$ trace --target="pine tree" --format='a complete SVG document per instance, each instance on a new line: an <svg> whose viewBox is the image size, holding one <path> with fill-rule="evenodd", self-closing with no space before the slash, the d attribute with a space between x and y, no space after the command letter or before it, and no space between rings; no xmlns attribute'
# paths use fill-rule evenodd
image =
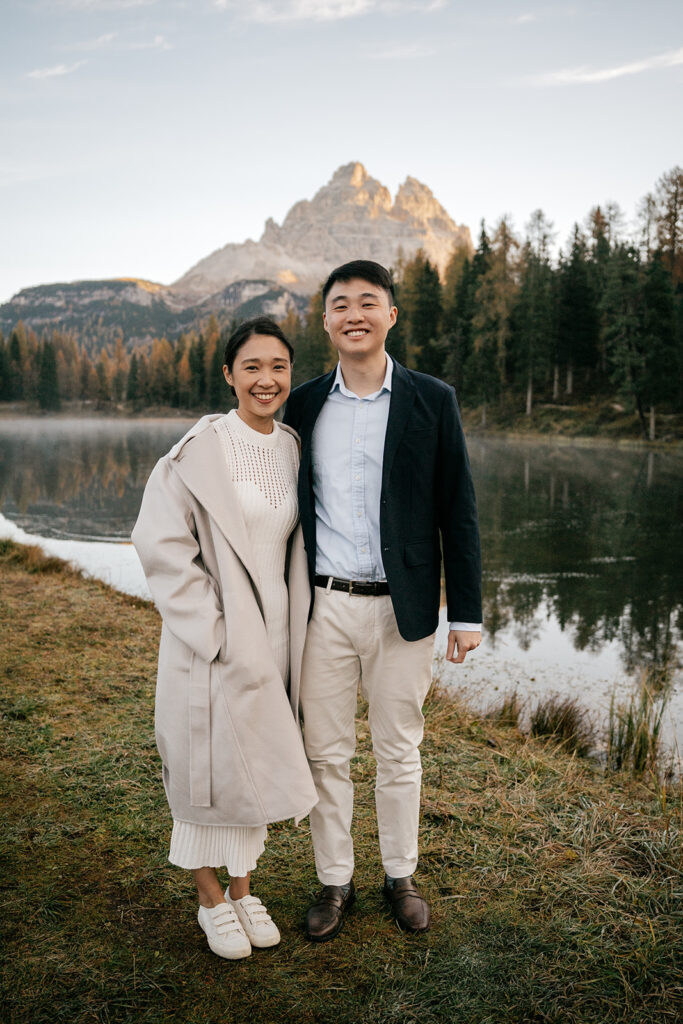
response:
<svg viewBox="0 0 683 1024"><path fill-rule="evenodd" d="M680 352L676 343L675 296L672 277L664 262L666 255L657 250L647 267L643 287L643 345L644 353L642 378L640 388L643 403L649 407L649 440L655 440L655 407L661 404L676 402L681 368Z"/></svg>
<svg viewBox="0 0 683 1024"><path fill-rule="evenodd" d="M230 395L223 373L225 343L222 334L215 345L207 385L209 407L214 411L219 411L225 407Z"/></svg>
<svg viewBox="0 0 683 1024"><path fill-rule="evenodd" d="M5 341L2 331L0 329L0 402L11 400L11 385L10 364L8 346Z"/></svg>
<svg viewBox="0 0 683 1024"><path fill-rule="evenodd" d="M81 400L86 401L92 401L97 398L99 385L97 374L88 353L83 349L81 352L79 392Z"/></svg>
<svg viewBox="0 0 683 1024"><path fill-rule="evenodd" d="M488 261L482 272L474 297L471 327L473 349L466 367L466 389L483 408L483 418L485 423L487 405L503 393L507 385L508 350L511 330L511 317L517 293L513 256L519 245L507 220L502 217L496 229Z"/></svg>
<svg viewBox="0 0 683 1024"><path fill-rule="evenodd" d="M189 353L186 349L182 355L177 366L177 391L178 405L182 408L189 408L191 404L192 394L192 373L190 365Z"/></svg>
<svg viewBox="0 0 683 1024"><path fill-rule="evenodd" d="M445 354L438 344L442 312L441 287L437 268L429 260L420 248L414 258L405 264L401 285L401 296L408 365L427 373L438 376L442 368Z"/></svg>
<svg viewBox="0 0 683 1024"><path fill-rule="evenodd" d="M192 403L193 407L202 407L206 401L206 342L202 332L191 341L189 352L189 360L192 376L193 394Z"/></svg>
<svg viewBox="0 0 683 1024"><path fill-rule="evenodd" d="M8 349L9 375L9 383L10 401L20 401L26 397L25 375L28 358L26 332L22 321L19 321L10 334Z"/></svg>
<svg viewBox="0 0 683 1024"><path fill-rule="evenodd" d="M531 416L535 391L547 374L555 347L554 283L549 254L552 226L540 209L533 213L528 226L528 237L523 252L521 283L514 316L516 328L515 337L515 361L517 380L526 390L526 415Z"/></svg>
<svg viewBox="0 0 683 1024"><path fill-rule="evenodd" d="M205 404L212 408L216 408L212 400L216 393L216 389L212 387L212 374L214 369L216 353L221 347L220 343L221 333L216 317L212 312L203 333L205 344L204 360L205 364L205 385L204 400ZM220 365L222 366L222 352Z"/></svg>
<svg viewBox="0 0 683 1024"><path fill-rule="evenodd" d="M389 331L385 344L386 350L393 359L400 364L405 365L407 357L406 336L406 324L404 320L401 296L401 287L399 283L394 283L395 302L398 311L396 321L392 328Z"/></svg>
<svg viewBox="0 0 683 1024"><path fill-rule="evenodd" d="M120 333L116 338L114 350L113 362L111 380L111 388L113 401L119 403L124 400L128 368L128 361L123 342L123 338Z"/></svg>
<svg viewBox="0 0 683 1024"><path fill-rule="evenodd" d="M565 393L572 396L575 368L588 369L594 367L598 360L599 328L597 303L589 267L586 241L579 228L575 224L569 258L561 262L559 272L557 352L553 398L557 398L557 384L560 366L564 367L566 374Z"/></svg>
<svg viewBox="0 0 683 1024"><path fill-rule="evenodd" d="M677 285L683 283L683 168L677 166L661 176L656 185L656 194L658 202L659 212L657 228L659 241L666 267L672 274Z"/></svg>
<svg viewBox="0 0 683 1024"><path fill-rule="evenodd" d="M169 405L173 403L175 388L175 380L173 356L173 350L166 337L153 340L149 369L149 387L152 400L154 404ZM193 378L195 372L204 377L203 347L197 358L197 368L193 370ZM190 356L190 364L192 368L192 350Z"/></svg>
<svg viewBox="0 0 683 1024"><path fill-rule="evenodd" d="M335 354L323 325L323 308L321 291L319 288L311 299L304 326L295 353L294 376L296 385L320 375L336 363Z"/></svg>
<svg viewBox="0 0 683 1024"><path fill-rule="evenodd" d="M102 349L96 364L95 369L97 380L97 399L99 404L107 404L111 402L112 398L112 371L111 360L106 349Z"/></svg>
<svg viewBox="0 0 683 1024"><path fill-rule="evenodd" d="M139 399L138 355L133 351L129 366L126 389L126 401L130 403L135 407Z"/></svg>
<svg viewBox="0 0 683 1024"><path fill-rule="evenodd" d="M601 302L601 310L603 315L602 338L611 369L611 378L621 396L635 403L644 437L647 433L642 401L642 382L644 363L642 324L642 293L638 252L634 247L620 244L612 251L608 264L604 291Z"/></svg>
<svg viewBox="0 0 683 1024"><path fill-rule="evenodd" d="M446 353L442 372L443 378L467 399L472 398L477 401L477 393L472 394L469 389L472 382L472 374L465 371L473 351L472 326L475 310L475 296L481 279L489 266L491 255L491 248L484 221L482 221L478 247L472 259L464 258L455 284L450 292L450 296L444 310L443 328L446 345Z"/></svg>
<svg viewBox="0 0 683 1024"><path fill-rule="evenodd" d="M47 411L57 411L61 406L57 373L57 365L54 346L50 341L44 341L41 347L37 391L38 402L41 409Z"/></svg>

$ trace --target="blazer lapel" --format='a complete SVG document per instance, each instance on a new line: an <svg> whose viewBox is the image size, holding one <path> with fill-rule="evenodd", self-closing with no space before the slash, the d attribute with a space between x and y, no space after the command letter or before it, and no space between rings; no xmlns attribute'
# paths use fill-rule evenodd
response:
<svg viewBox="0 0 683 1024"><path fill-rule="evenodd" d="M395 361L392 376L392 386L389 411L383 457L382 480L382 492L384 493L387 486L393 460L408 423L410 412L415 399L415 385L405 368Z"/></svg>
<svg viewBox="0 0 683 1024"><path fill-rule="evenodd" d="M322 377L310 388L302 414L299 426L299 432L301 440L301 465L299 478L302 483L309 481L310 475L312 444L312 436L315 424L324 404L333 382L337 368Z"/></svg>
<svg viewBox="0 0 683 1024"><path fill-rule="evenodd" d="M211 425L195 438L191 458L183 457L182 451L175 461L177 471L184 483L199 502L209 513L244 566L256 589L260 591L260 581L239 500L229 473L224 451L215 427Z"/></svg>
<svg viewBox="0 0 683 1024"><path fill-rule="evenodd" d="M315 424L332 385L336 372L336 368L320 378L310 389L306 399L306 404L302 412L302 417L300 427L303 449L310 448L310 441Z"/></svg>

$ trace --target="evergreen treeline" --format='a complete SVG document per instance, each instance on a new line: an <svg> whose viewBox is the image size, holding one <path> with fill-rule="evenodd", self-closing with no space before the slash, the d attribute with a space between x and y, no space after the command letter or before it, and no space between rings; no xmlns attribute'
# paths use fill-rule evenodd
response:
<svg viewBox="0 0 683 1024"><path fill-rule="evenodd" d="M455 250L442 279L423 252L394 268L400 317L388 340L388 351L407 366L438 376L454 385L464 405L481 407L484 424L489 407L520 407L530 416L538 399L555 402L594 398L616 398L638 411L644 435L655 438L655 410L680 411L683 400L683 169L676 167L660 178L654 191L639 203L635 237L626 237L622 212L614 202L591 210L583 227L576 223L566 250L552 260L553 227L541 210L535 211L521 239L504 216L490 232L483 222L476 251ZM0 401L28 400L46 410L58 409L63 399L129 406L136 411L155 404L190 409L226 407L227 401L221 370L224 342L234 324L222 328L213 316L200 329L182 334L172 343L164 337L129 354L121 334L96 357L70 333L55 330L41 338L18 322L6 340L0 334ZM336 361L322 326L321 298L314 295L304 320L291 311L281 324L296 350L295 384L320 373Z"/></svg>

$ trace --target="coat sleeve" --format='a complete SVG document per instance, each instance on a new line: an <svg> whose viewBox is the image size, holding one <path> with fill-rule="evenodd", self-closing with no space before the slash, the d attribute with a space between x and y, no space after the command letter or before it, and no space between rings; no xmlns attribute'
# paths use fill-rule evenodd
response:
<svg viewBox="0 0 683 1024"><path fill-rule="evenodd" d="M217 656L225 637L225 620L215 586L203 565L188 493L166 458L157 463L146 485L139 515L132 533L132 540L141 562L155 603L166 626L202 660L210 662Z"/></svg>
<svg viewBox="0 0 683 1024"><path fill-rule="evenodd" d="M454 391L450 387L441 408L439 428L437 511L441 536L448 617L449 621L482 622L481 581L481 555L476 500L462 424Z"/></svg>

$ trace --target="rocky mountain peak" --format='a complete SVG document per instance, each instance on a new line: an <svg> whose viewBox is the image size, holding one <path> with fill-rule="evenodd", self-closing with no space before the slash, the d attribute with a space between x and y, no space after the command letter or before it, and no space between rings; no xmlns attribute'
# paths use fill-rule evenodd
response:
<svg viewBox="0 0 683 1024"><path fill-rule="evenodd" d="M469 229L457 225L425 185L409 175L399 189L394 203L387 187L370 175L362 163L357 161L341 165L311 199L303 199L293 204L280 226L270 217L258 242L230 243L198 263L168 289L168 301L181 307L192 302L201 301L235 281L270 280L302 295L312 294L333 267L355 258L369 258L390 267L401 257L410 258L421 247L442 273L454 248L458 246L472 247Z"/></svg>
<svg viewBox="0 0 683 1024"><path fill-rule="evenodd" d="M334 173L328 185L347 185L356 188L360 188L370 176L362 163L356 161L340 166Z"/></svg>
<svg viewBox="0 0 683 1024"><path fill-rule="evenodd" d="M455 223L427 186L409 175L399 188L393 210L394 216L403 219L411 220L417 225L425 226L438 224L441 230L446 232L459 230Z"/></svg>

